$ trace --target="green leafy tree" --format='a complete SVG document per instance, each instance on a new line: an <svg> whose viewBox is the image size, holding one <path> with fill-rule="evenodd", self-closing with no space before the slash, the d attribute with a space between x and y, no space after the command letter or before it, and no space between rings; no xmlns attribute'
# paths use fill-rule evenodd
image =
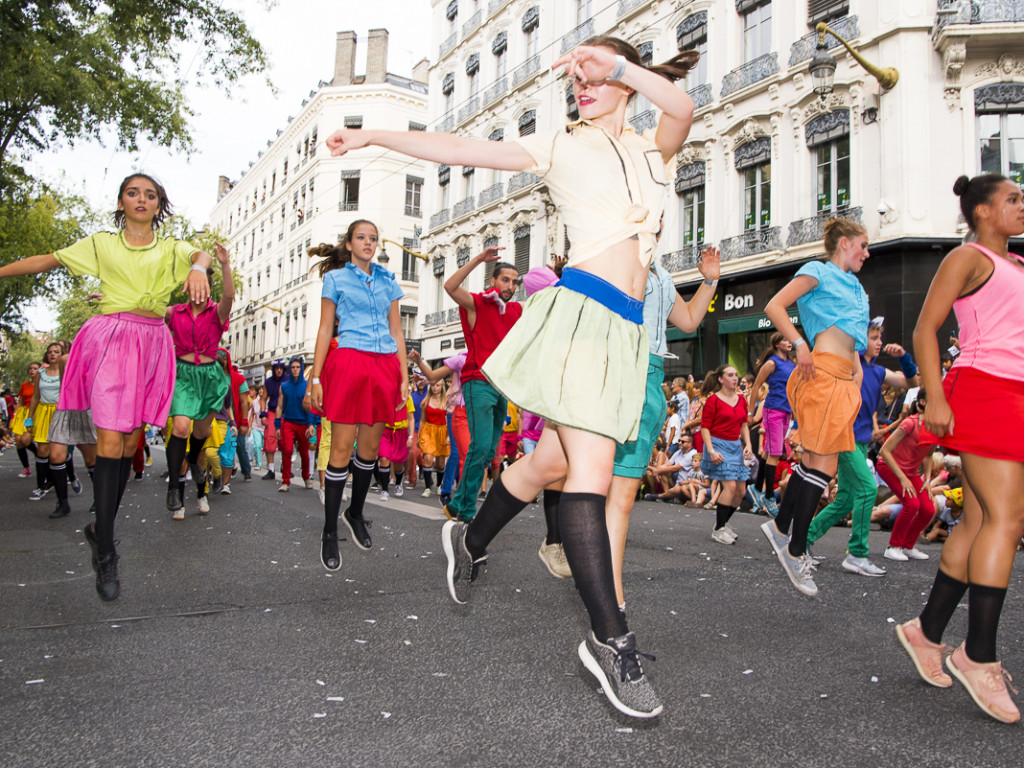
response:
<svg viewBox="0 0 1024 768"><path fill-rule="evenodd" d="M180 216L175 216L168 220L161 229L161 234L189 242L201 251L214 255L215 247L218 242L227 243L229 239L221 235L220 231L205 229L196 229L192 223ZM223 279L220 265L215 258L212 264L213 274L211 281L211 299L218 303L223 293ZM235 306L241 301L243 293L242 276L237 270L232 269ZM182 293L176 293L171 299L171 303L187 303L189 298ZM231 254L233 263L235 254Z"/></svg>
<svg viewBox="0 0 1024 768"><path fill-rule="evenodd" d="M27 379L27 367L32 362L41 362L44 350L43 344L30 333L5 334L8 346L0 352L0 389L9 387L16 393L21 383Z"/></svg>
<svg viewBox="0 0 1024 768"><path fill-rule="evenodd" d="M27 151L46 149L54 140L103 139L107 129L113 129L119 147L134 152L141 136L164 146L192 147L188 121L192 114L183 95L183 83L212 84L226 90L243 76L266 69L265 53L240 15L213 0L0 0L0 169L12 148Z"/></svg>
<svg viewBox="0 0 1024 768"><path fill-rule="evenodd" d="M99 313L98 301L94 298L99 290L99 283L95 279L87 277L69 279L66 290L62 292L62 297L56 302L57 318L57 324L54 334L57 339L73 340L84 323L92 317Z"/></svg>

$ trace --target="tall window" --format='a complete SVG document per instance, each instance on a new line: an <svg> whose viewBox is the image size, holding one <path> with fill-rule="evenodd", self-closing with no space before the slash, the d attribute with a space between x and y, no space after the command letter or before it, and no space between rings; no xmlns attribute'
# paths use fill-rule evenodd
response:
<svg viewBox="0 0 1024 768"><path fill-rule="evenodd" d="M499 51L495 52L495 79L498 80L506 76L507 70L507 47L502 46Z"/></svg>
<svg viewBox="0 0 1024 768"><path fill-rule="evenodd" d="M440 210L444 210L448 208L450 204L450 188L449 181L450 177L446 174L443 178L439 177L440 193Z"/></svg>
<svg viewBox="0 0 1024 768"><path fill-rule="evenodd" d="M341 186L342 197L341 206L341 211L354 211L358 209L359 205L359 171L342 171Z"/></svg>
<svg viewBox="0 0 1024 768"><path fill-rule="evenodd" d="M632 117L635 117L653 108L651 101L637 91L632 97ZM653 43L647 42L639 45L638 50L641 56L642 63L646 67L652 66L653 58ZM642 132L642 128L637 127L637 132Z"/></svg>
<svg viewBox="0 0 1024 768"><path fill-rule="evenodd" d="M521 277L525 276L530 268L531 227L528 224L515 229L513 234L514 244L514 264Z"/></svg>
<svg viewBox="0 0 1024 768"><path fill-rule="evenodd" d="M530 135L536 132L536 114L534 110L529 110L522 115L518 121L518 131L520 136L525 136Z"/></svg>
<svg viewBox="0 0 1024 768"><path fill-rule="evenodd" d="M761 56L771 52L771 27L772 5L770 0L747 0L737 5L742 15L743 25L743 45L744 61L749 62Z"/></svg>
<svg viewBox="0 0 1024 768"><path fill-rule="evenodd" d="M576 26L580 25L591 19L592 15L592 0L576 0Z"/></svg>
<svg viewBox="0 0 1024 768"><path fill-rule="evenodd" d="M704 242L705 224L705 188L703 184L685 191L680 197L681 241L682 245L687 246L699 244Z"/></svg>
<svg viewBox="0 0 1024 768"><path fill-rule="evenodd" d="M688 73L685 80L685 90L692 90L708 81L708 66L707 62L708 36L707 11L693 14L680 23L676 30L677 46L679 50L693 50L698 52L700 56L697 66Z"/></svg>
<svg viewBox="0 0 1024 768"><path fill-rule="evenodd" d="M421 177L407 176L406 179L405 202L405 215L417 217L421 217L421 205L422 189L424 181Z"/></svg>
<svg viewBox="0 0 1024 768"><path fill-rule="evenodd" d="M847 207L850 203L850 143L849 134L821 145L815 148L816 160L816 178L817 212L834 212L838 209Z"/></svg>
<svg viewBox="0 0 1024 768"><path fill-rule="evenodd" d="M1024 111L1006 111L1001 113L979 114L977 119L980 148L979 166L982 173L1002 173L1024 188ZM1024 105L1017 104L1018 110Z"/></svg>
<svg viewBox="0 0 1024 768"><path fill-rule="evenodd" d="M417 282L419 278L419 259L404 250L402 253L402 280ZM415 250L418 248L418 243L415 239L405 238L402 243L406 249Z"/></svg>
<svg viewBox="0 0 1024 768"><path fill-rule="evenodd" d="M849 10L849 0L808 0L808 26L812 28L819 22L824 22L829 23L847 14Z"/></svg>
<svg viewBox="0 0 1024 768"><path fill-rule="evenodd" d="M539 25L534 25L525 31L526 54L526 58L529 59L537 55L539 46Z"/></svg>
<svg viewBox="0 0 1024 768"><path fill-rule="evenodd" d="M442 82L442 114L447 115L453 111L455 103L454 90L454 73L449 72L444 78Z"/></svg>
<svg viewBox="0 0 1024 768"><path fill-rule="evenodd" d="M476 97L479 92L479 70L478 68L468 73L467 78L468 76L469 98L471 99Z"/></svg>
<svg viewBox="0 0 1024 768"><path fill-rule="evenodd" d="M465 200L473 197L475 193L474 190L475 169L471 167L463 167L463 200Z"/></svg>
<svg viewBox="0 0 1024 768"><path fill-rule="evenodd" d="M771 219L771 165L770 161L747 168L743 172L744 200L744 230L754 230L769 227Z"/></svg>

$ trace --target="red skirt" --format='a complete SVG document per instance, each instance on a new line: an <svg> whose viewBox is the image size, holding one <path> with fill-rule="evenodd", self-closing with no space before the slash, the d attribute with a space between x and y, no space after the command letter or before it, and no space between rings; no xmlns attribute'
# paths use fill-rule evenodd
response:
<svg viewBox="0 0 1024 768"><path fill-rule="evenodd" d="M324 396L323 414L330 422L345 424L366 424L387 423L393 419L400 400L401 376L397 354L380 354L345 348L331 349L320 375Z"/></svg>
<svg viewBox="0 0 1024 768"><path fill-rule="evenodd" d="M989 458L1013 461L1024 461L1024 382L995 377L972 368L963 367L950 369L943 381L943 389L954 416L953 432L940 439L939 444L948 449Z"/></svg>

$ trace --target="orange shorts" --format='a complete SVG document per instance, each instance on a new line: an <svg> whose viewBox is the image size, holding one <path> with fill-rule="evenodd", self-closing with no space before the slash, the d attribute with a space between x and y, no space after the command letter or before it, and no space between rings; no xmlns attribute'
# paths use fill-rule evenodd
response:
<svg viewBox="0 0 1024 768"><path fill-rule="evenodd" d="M800 443L805 450L824 455L855 450L853 424L861 405L860 391L853 379L853 364L851 359L830 353L814 351L815 378L804 378L798 369L794 370L787 385L787 394L799 429Z"/></svg>

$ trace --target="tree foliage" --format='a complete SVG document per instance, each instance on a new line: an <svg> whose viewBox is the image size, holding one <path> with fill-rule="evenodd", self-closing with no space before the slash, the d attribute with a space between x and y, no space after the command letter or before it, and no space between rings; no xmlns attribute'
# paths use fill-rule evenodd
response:
<svg viewBox="0 0 1024 768"><path fill-rule="evenodd" d="M57 324L54 330L54 338L59 339L73 340L84 323L92 317L99 313L99 302L94 298L89 298L99 292L99 284L95 279L88 277L79 277L69 279L60 299L56 302L57 318Z"/></svg>
<svg viewBox="0 0 1024 768"><path fill-rule="evenodd" d="M265 71L265 54L240 15L213 0L0 0L0 169L9 151L16 148L26 151L44 149L59 137L71 143L80 138L103 139L104 128L113 128L120 148L136 151L140 135L164 146L177 146L188 151L192 143L188 123L191 113L182 93L185 81L226 88L246 74Z"/></svg>
<svg viewBox="0 0 1024 768"><path fill-rule="evenodd" d="M0 356L0 389L10 387L16 392L21 383L27 379L27 367L32 362L41 362L44 350L43 344L28 332L12 334L7 336L8 345L6 349Z"/></svg>

